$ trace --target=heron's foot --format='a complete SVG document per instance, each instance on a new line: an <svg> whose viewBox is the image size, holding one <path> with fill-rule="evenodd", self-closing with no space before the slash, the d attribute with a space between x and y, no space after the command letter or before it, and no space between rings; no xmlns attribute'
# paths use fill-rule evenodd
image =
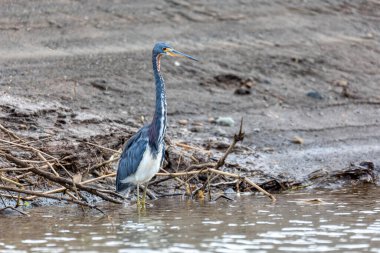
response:
<svg viewBox="0 0 380 253"><path fill-rule="evenodd" d="M140 203L142 209L145 209L146 207L146 201L144 197L143 197Z"/></svg>
<svg viewBox="0 0 380 253"><path fill-rule="evenodd" d="M148 201L141 201L141 203L140 204L142 209L145 209L146 207L150 207L154 205Z"/></svg>
<svg viewBox="0 0 380 253"><path fill-rule="evenodd" d="M146 206L146 199L147 185L145 185L144 188L143 194L141 202L142 207L145 208Z"/></svg>
<svg viewBox="0 0 380 253"><path fill-rule="evenodd" d="M147 204L146 200L143 198L139 199L141 198L137 198L136 205L137 208L140 209L145 209Z"/></svg>

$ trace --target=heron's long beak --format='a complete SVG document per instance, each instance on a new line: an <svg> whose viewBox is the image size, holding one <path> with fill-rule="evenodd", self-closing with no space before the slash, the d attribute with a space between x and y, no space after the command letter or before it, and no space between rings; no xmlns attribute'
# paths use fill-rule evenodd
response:
<svg viewBox="0 0 380 253"><path fill-rule="evenodd" d="M171 49L167 51L167 53L169 56L176 57L185 57L195 61L197 61L199 60L191 56L178 51L173 49Z"/></svg>

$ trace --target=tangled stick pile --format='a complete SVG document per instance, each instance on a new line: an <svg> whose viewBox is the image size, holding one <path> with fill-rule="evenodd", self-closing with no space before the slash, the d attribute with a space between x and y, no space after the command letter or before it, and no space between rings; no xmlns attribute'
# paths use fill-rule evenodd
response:
<svg viewBox="0 0 380 253"><path fill-rule="evenodd" d="M38 204L42 200L52 199L59 202L68 202L101 211L95 204L100 201L121 204L125 200L123 196L116 193L114 189L115 165L120 154L120 147L131 134L128 133L120 139L120 134L93 137L89 140L81 139L58 145L55 140L24 138L0 124L0 211L6 209L13 209L25 214L19 207L25 206L29 203ZM352 164L346 168L330 173L321 169L312 173L304 181L298 181L287 178L282 180L267 176L260 175L268 180L258 185L251 180L253 171L246 171L232 167L236 166L226 162L226 158L234 151L241 149L237 143L243 140L244 136L241 123L239 131L234 137L230 145L225 147L225 152L219 152L202 147L197 147L175 140L166 139L167 147L165 158L164 167L151 182L149 188L157 194L147 194L152 197L156 195L160 197L180 195L190 198L216 200L222 197L229 199L223 192L230 187L236 192L243 191L258 191L275 201L274 196L261 188L276 190L279 185L282 190L303 188L312 185L336 184L338 180L356 185L360 183L377 183L379 168L370 162L363 162L359 164ZM43 200L41 204L52 204Z"/></svg>
<svg viewBox="0 0 380 253"><path fill-rule="evenodd" d="M82 140L81 143L88 147L88 155L93 156L93 149L102 154L107 153L108 155L98 157L108 157L108 159L96 159L96 163L88 163L86 170L74 171L72 163L79 158L80 154L53 154L49 153L43 141L26 139L22 138L12 131L0 125L1 133L0 158L13 166L0 168L0 196L4 208L12 208L21 206L38 198L44 198L73 203L102 211L93 203L97 200L101 199L112 203L121 204L125 198L114 191L112 178L116 175L112 166L117 162L120 151L101 145ZM162 189L163 184L166 188L166 193L160 196L177 195L184 195L194 198L204 198L207 192L210 200L213 187L227 186L233 184L238 187L243 182L251 189L256 189L274 200L273 196L246 177L221 170L225 162L226 158L233 150L237 142L242 141L244 137L241 125L231 144L223 155L218 159L213 158L207 150L182 143L177 143L167 140L168 144L165 166L152 182L150 188L155 189ZM15 200L15 206L5 205L4 198ZM201 154L201 159L195 157L193 150ZM219 193L218 198L224 195Z"/></svg>

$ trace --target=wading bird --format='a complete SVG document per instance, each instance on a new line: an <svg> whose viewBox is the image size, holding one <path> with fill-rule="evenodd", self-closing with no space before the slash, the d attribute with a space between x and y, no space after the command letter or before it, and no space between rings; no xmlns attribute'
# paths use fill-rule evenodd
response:
<svg viewBox="0 0 380 253"><path fill-rule="evenodd" d="M162 56L166 55L174 57L185 57L197 61L195 58L175 50L169 45L163 42L155 43L152 54L153 71L154 75L156 90L156 99L155 112L151 123L143 127L134 135L126 143L118 163L116 182L116 188L117 192L129 192L133 187L137 186L137 205L140 206L139 191L139 185L146 183L158 172L163 161L165 149L164 137L166 132L167 118L165 87L165 83L160 71L160 61ZM142 202L143 207L145 203L147 185L145 184Z"/></svg>

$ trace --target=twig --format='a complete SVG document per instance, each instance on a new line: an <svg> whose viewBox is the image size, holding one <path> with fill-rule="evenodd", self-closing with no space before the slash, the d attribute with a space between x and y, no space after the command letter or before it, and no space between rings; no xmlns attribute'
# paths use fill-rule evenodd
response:
<svg viewBox="0 0 380 253"><path fill-rule="evenodd" d="M119 157L114 157L116 158L112 158L108 160L94 165L88 169L88 173L91 173L92 171L97 169L103 166L113 162L118 161Z"/></svg>
<svg viewBox="0 0 380 253"><path fill-rule="evenodd" d="M21 141L23 140L19 137L12 131L6 128L2 125L0 123L0 129L12 136L14 138L20 141Z"/></svg>
<svg viewBox="0 0 380 253"><path fill-rule="evenodd" d="M15 181L10 179L3 176L0 176L0 179L5 181L6 182L13 184L20 187L23 187L23 185Z"/></svg>
<svg viewBox="0 0 380 253"><path fill-rule="evenodd" d="M242 130L243 128L243 117L241 120L239 132L238 133L234 135L233 141L230 145L229 147L224 154L218 161L214 168L217 169L224 165L225 163L225 161L228 155L231 153L237 142L242 141L243 141L245 134Z"/></svg>
<svg viewBox="0 0 380 253"><path fill-rule="evenodd" d="M209 167L215 167L216 165L216 163L202 163L200 164L193 164L189 166L189 167L184 170L185 171L190 171L196 169L203 169Z"/></svg>
<svg viewBox="0 0 380 253"><path fill-rule="evenodd" d="M220 199L221 198L223 198L230 201L233 201L233 199L223 194L221 194L219 195L212 200L212 201L216 201Z"/></svg>
<svg viewBox="0 0 380 253"><path fill-rule="evenodd" d="M10 206L5 206L4 208L0 208L0 212L5 210L7 209L11 209L23 215L28 216L29 216L27 213L17 209L17 208Z"/></svg>
<svg viewBox="0 0 380 253"><path fill-rule="evenodd" d="M31 167L32 169L31 165L30 167L24 168L2 168L1 167L0 172L15 171L26 171L30 169Z"/></svg>
<svg viewBox="0 0 380 253"><path fill-rule="evenodd" d="M214 169L210 168L207 169L199 171L182 172L174 173L157 173L156 176L168 176L175 177L188 175L209 173L210 172L229 177L240 179L251 185L251 186L255 188L262 193L270 198L274 201L276 201L276 198L271 194L266 191L256 184L252 182L252 181L245 177L235 174Z"/></svg>
<svg viewBox="0 0 380 253"><path fill-rule="evenodd" d="M52 174L48 172L43 171L37 168L32 168L31 171L51 181L58 183L67 188L72 188L74 187L74 183L70 180L61 177L57 177ZM123 203L119 201L109 197L108 196L104 194L99 192L96 188L94 188L79 184L75 184L78 189L86 191L103 199L114 203L121 204Z"/></svg>
<svg viewBox="0 0 380 253"><path fill-rule="evenodd" d="M241 179L255 188L262 193L270 198L274 201L276 201L276 199L273 195L266 191L262 188L256 184L252 182L252 181L245 177L242 177L236 174L231 173L218 170L212 169L208 169L211 171L217 174L220 174L225 176L232 177L236 178Z"/></svg>
<svg viewBox="0 0 380 253"><path fill-rule="evenodd" d="M104 175L99 177L87 180L80 183L82 185L90 183L101 180L102 179L109 177L115 176L116 174L117 173L112 173L110 174ZM61 192L67 189L65 188L67 187L61 187L56 189L44 192L44 194L49 194ZM30 196L25 199L32 200L38 197L36 196ZM103 190L99 190L97 191L103 192Z"/></svg>
<svg viewBox="0 0 380 253"><path fill-rule="evenodd" d="M34 167L29 170L36 174L56 183L60 184L65 187L74 191L73 189L74 185L72 181L65 178L59 177L56 176L51 173L47 172L44 171L35 167ZM123 203L119 201L109 197L106 195L102 193L98 192L96 188L94 188L78 184L76 184L76 185L78 189L86 191L92 194L100 197L105 200L115 203L119 204ZM28 164L8 154L4 154L5 157L18 165L24 167L29 167Z"/></svg>
<svg viewBox="0 0 380 253"><path fill-rule="evenodd" d="M237 142L241 141L244 139L244 135L245 135L242 129L243 129L243 118L241 118L241 121L239 131L238 133L234 135L233 141L228 148L224 154L218 161L214 167L215 170L217 170L225 164L225 161L227 157L233 150ZM205 191L206 187L208 187L208 194L210 201L211 199L210 186L211 182L217 178L218 177L214 177L211 181L209 173L205 184L203 184L203 186L196 189L192 194L192 196L195 196L200 190Z"/></svg>
<svg viewBox="0 0 380 253"><path fill-rule="evenodd" d="M82 141L83 143L96 147L109 151L115 153L121 154L121 151L112 149L110 148L104 147L97 144L91 143L86 141Z"/></svg>
<svg viewBox="0 0 380 253"><path fill-rule="evenodd" d="M50 162L48 162L44 156L39 152L37 152L37 155L47 164L54 174L55 176L59 176L59 175L53 167Z"/></svg>
<svg viewBox="0 0 380 253"><path fill-rule="evenodd" d="M211 184L212 187L217 187L221 185L232 185L236 184L239 180L237 179L235 180L226 182L222 182Z"/></svg>
<svg viewBox="0 0 380 253"><path fill-rule="evenodd" d="M31 150L37 153L39 152L49 157L58 161L58 159L48 154L33 147L22 144L17 143L1 139L0 138L0 142L2 142L12 145L20 147L26 149Z"/></svg>
<svg viewBox="0 0 380 253"><path fill-rule="evenodd" d="M105 214L103 211L94 205L89 204L82 201L77 200L64 197L60 197L52 195L50 195L38 192L27 190L23 190L19 189L0 185L0 189L3 190L27 194L34 195L46 198L55 199L61 201L65 201L74 203L79 205L88 207L97 210L103 214Z"/></svg>
<svg viewBox="0 0 380 253"><path fill-rule="evenodd" d="M17 176L16 177L18 180L30 175L33 174L33 173L29 171L30 172L27 172ZM31 167L27 168L24 169L31 170L29 169L33 167Z"/></svg>
<svg viewBox="0 0 380 253"><path fill-rule="evenodd" d="M100 192L107 193L113 195L122 199L126 199L124 195L123 197L123 195L118 193L113 190L101 189L97 190ZM148 192L147 193L148 195Z"/></svg>
<svg viewBox="0 0 380 253"><path fill-rule="evenodd" d="M207 171L209 169L205 169L205 170L194 171L182 172L173 173L169 172L165 173L156 173L156 176L169 176L175 178L173 177L185 176L197 174L203 173Z"/></svg>
<svg viewBox="0 0 380 253"><path fill-rule="evenodd" d="M206 150L198 147L191 146L187 144L177 142L173 144L177 145L176 146L184 148L188 150L189 149L197 150L201 152L210 154L211 152L210 150Z"/></svg>

